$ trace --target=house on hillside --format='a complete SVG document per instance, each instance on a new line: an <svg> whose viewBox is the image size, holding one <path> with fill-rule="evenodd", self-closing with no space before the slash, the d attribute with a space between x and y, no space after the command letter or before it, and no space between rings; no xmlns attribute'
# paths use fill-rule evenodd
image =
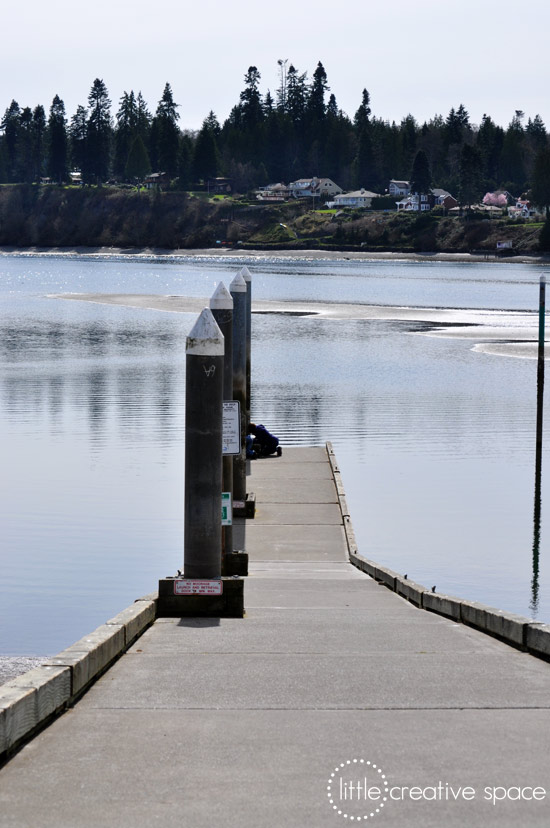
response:
<svg viewBox="0 0 550 828"><path fill-rule="evenodd" d="M207 192L210 194L230 194L233 189L233 183L232 179L223 177L207 178Z"/></svg>
<svg viewBox="0 0 550 828"><path fill-rule="evenodd" d="M412 211L419 211L423 212L431 210L435 203L435 197L431 194L421 194L419 199L419 195L415 193L416 194L411 194L397 202L396 203L398 212L403 211L407 212Z"/></svg>
<svg viewBox="0 0 550 828"><path fill-rule="evenodd" d="M333 197L343 192L343 190L329 178L322 178L313 177L299 179L289 184L290 195L295 198L312 197L310 198L321 197Z"/></svg>
<svg viewBox="0 0 550 828"><path fill-rule="evenodd" d="M156 172L145 176L144 183L145 188L150 190L153 189L166 190L170 185L170 176L165 172Z"/></svg>
<svg viewBox="0 0 550 828"><path fill-rule="evenodd" d="M515 205L508 207L508 216L515 219L520 218L534 218L538 213L537 209L532 205L530 201L523 199L517 199Z"/></svg>
<svg viewBox="0 0 550 828"><path fill-rule="evenodd" d="M363 189L357 191L336 195L332 201L327 202L327 206L333 208L342 208L346 207L351 208L359 208L370 209L371 207L372 199L378 197L376 193Z"/></svg>
<svg viewBox="0 0 550 828"><path fill-rule="evenodd" d="M256 197L259 201L282 202L290 197L290 190L288 186L282 182L271 184L264 187L261 187L256 190Z"/></svg>
<svg viewBox="0 0 550 828"><path fill-rule="evenodd" d="M458 206L457 200L449 193L445 190L438 188L432 188L428 194L421 194L419 199L418 193L413 193L402 199L396 203L398 211L419 211L423 212L431 210L434 206L442 206L448 211Z"/></svg>
<svg viewBox="0 0 550 828"><path fill-rule="evenodd" d="M435 199L435 205L443 206L446 211L452 209L458 205L458 200L445 190L440 188L432 188L431 192Z"/></svg>
<svg viewBox="0 0 550 828"><path fill-rule="evenodd" d="M395 180L391 179L389 185L388 192L390 196L407 196L411 193L410 184L408 181L399 180Z"/></svg>

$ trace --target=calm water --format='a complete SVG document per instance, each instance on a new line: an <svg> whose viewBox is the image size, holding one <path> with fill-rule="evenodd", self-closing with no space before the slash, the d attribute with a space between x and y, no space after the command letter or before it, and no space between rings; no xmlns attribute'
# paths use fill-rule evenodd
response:
<svg viewBox="0 0 550 828"><path fill-rule="evenodd" d="M268 257L226 261L219 257L178 260L0 255L0 445L3 459L0 483L0 654L50 654L62 649L156 586L158 578L174 572L183 560L183 453L185 338L197 316L138 310L49 298L49 294L68 292L161 293L209 297L220 280L228 284L244 262L253 272L254 299L265 299L537 311L540 268L533 265L281 260ZM375 320L342 320L263 314L253 316L253 419L262 421L288 445L333 444L342 470L360 552L428 586L550 622L549 534L544 475L550 459L544 448L539 563L533 578L536 361L473 353L473 341L424 337L421 324Z"/></svg>

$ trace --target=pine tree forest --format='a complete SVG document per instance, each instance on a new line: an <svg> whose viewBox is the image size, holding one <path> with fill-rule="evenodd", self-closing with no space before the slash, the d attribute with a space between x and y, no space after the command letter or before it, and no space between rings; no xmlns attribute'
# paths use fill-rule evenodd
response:
<svg viewBox="0 0 550 828"><path fill-rule="evenodd" d="M528 116L516 109L507 127L496 124L488 113L475 125L460 102L445 115L435 115L427 122L419 123L412 114L392 123L377 117L366 88L352 116L340 110L321 61L310 76L286 61L279 61L279 86L275 93L262 93L260 70L252 65L244 75L242 92L223 124L211 110L198 131L185 128L185 115L173 98L171 86L167 83L153 112L138 90L123 93L115 113L105 82L96 78L85 102L70 117L60 96L56 95L47 111L42 104L32 109L12 100L5 110L0 124L0 183L69 183L75 170L84 185L100 185L108 182L134 186L152 172L163 172L174 190L200 189L210 178L224 176L231 180L234 192L245 193L267 184L314 176L330 178L345 191L363 188L383 196L391 179L417 181L447 190L468 205L480 200L487 191L504 190L518 197L534 188L545 207L549 201L549 143L546 127L539 115Z"/></svg>

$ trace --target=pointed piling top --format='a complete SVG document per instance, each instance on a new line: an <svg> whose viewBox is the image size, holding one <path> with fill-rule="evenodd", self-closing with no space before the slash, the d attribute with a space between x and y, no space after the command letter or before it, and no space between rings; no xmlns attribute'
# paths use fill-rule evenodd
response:
<svg viewBox="0 0 550 828"><path fill-rule="evenodd" d="M244 278L245 282L251 282L252 278L252 276L247 266L243 266L240 272L240 275Z"/></svg>
<svg viewBox="0 0 550 828"><path fill-rule="evenodd" d="M216 288L209 302L210 309L223 310L233 309L233 300L229 292L222 281L220 282Z"/></svg>
<svg viewBox="0 0 550 828"><path fill-rule="evenodd" d="M230 287L230 293L246 292L247 288L246 283L241 273L238 273L231 282Z"/></svg>
<svg viewBox="0 0 550 828"><path fill-rule="evenodd" d="M200 356L215 356L224 355L224 337L209 308L204 308L188 336L186 342L186 354L190 354Z"/></svg>

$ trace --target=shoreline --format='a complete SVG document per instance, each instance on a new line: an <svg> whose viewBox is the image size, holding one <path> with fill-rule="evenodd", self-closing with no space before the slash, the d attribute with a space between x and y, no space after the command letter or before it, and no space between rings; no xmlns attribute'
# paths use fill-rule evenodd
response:
<svg viewBox="0 0 550 828"><path fill-rule="evenodd" d="M387 260L423 262L498 263L522 263L540 265L550 265L550 255L531 255L527 254L504 257L489 253L444 253L440 252L426 253L416 253L393 251L343 251L311 249L272 249L204 248L188 249L93 247L37 247L21 248L13 246L0 246L0 255L37 256L52 256L115 257L167 259L219 258L238 259L289 258L315 260L359 260L368 261Z"/></svg>

